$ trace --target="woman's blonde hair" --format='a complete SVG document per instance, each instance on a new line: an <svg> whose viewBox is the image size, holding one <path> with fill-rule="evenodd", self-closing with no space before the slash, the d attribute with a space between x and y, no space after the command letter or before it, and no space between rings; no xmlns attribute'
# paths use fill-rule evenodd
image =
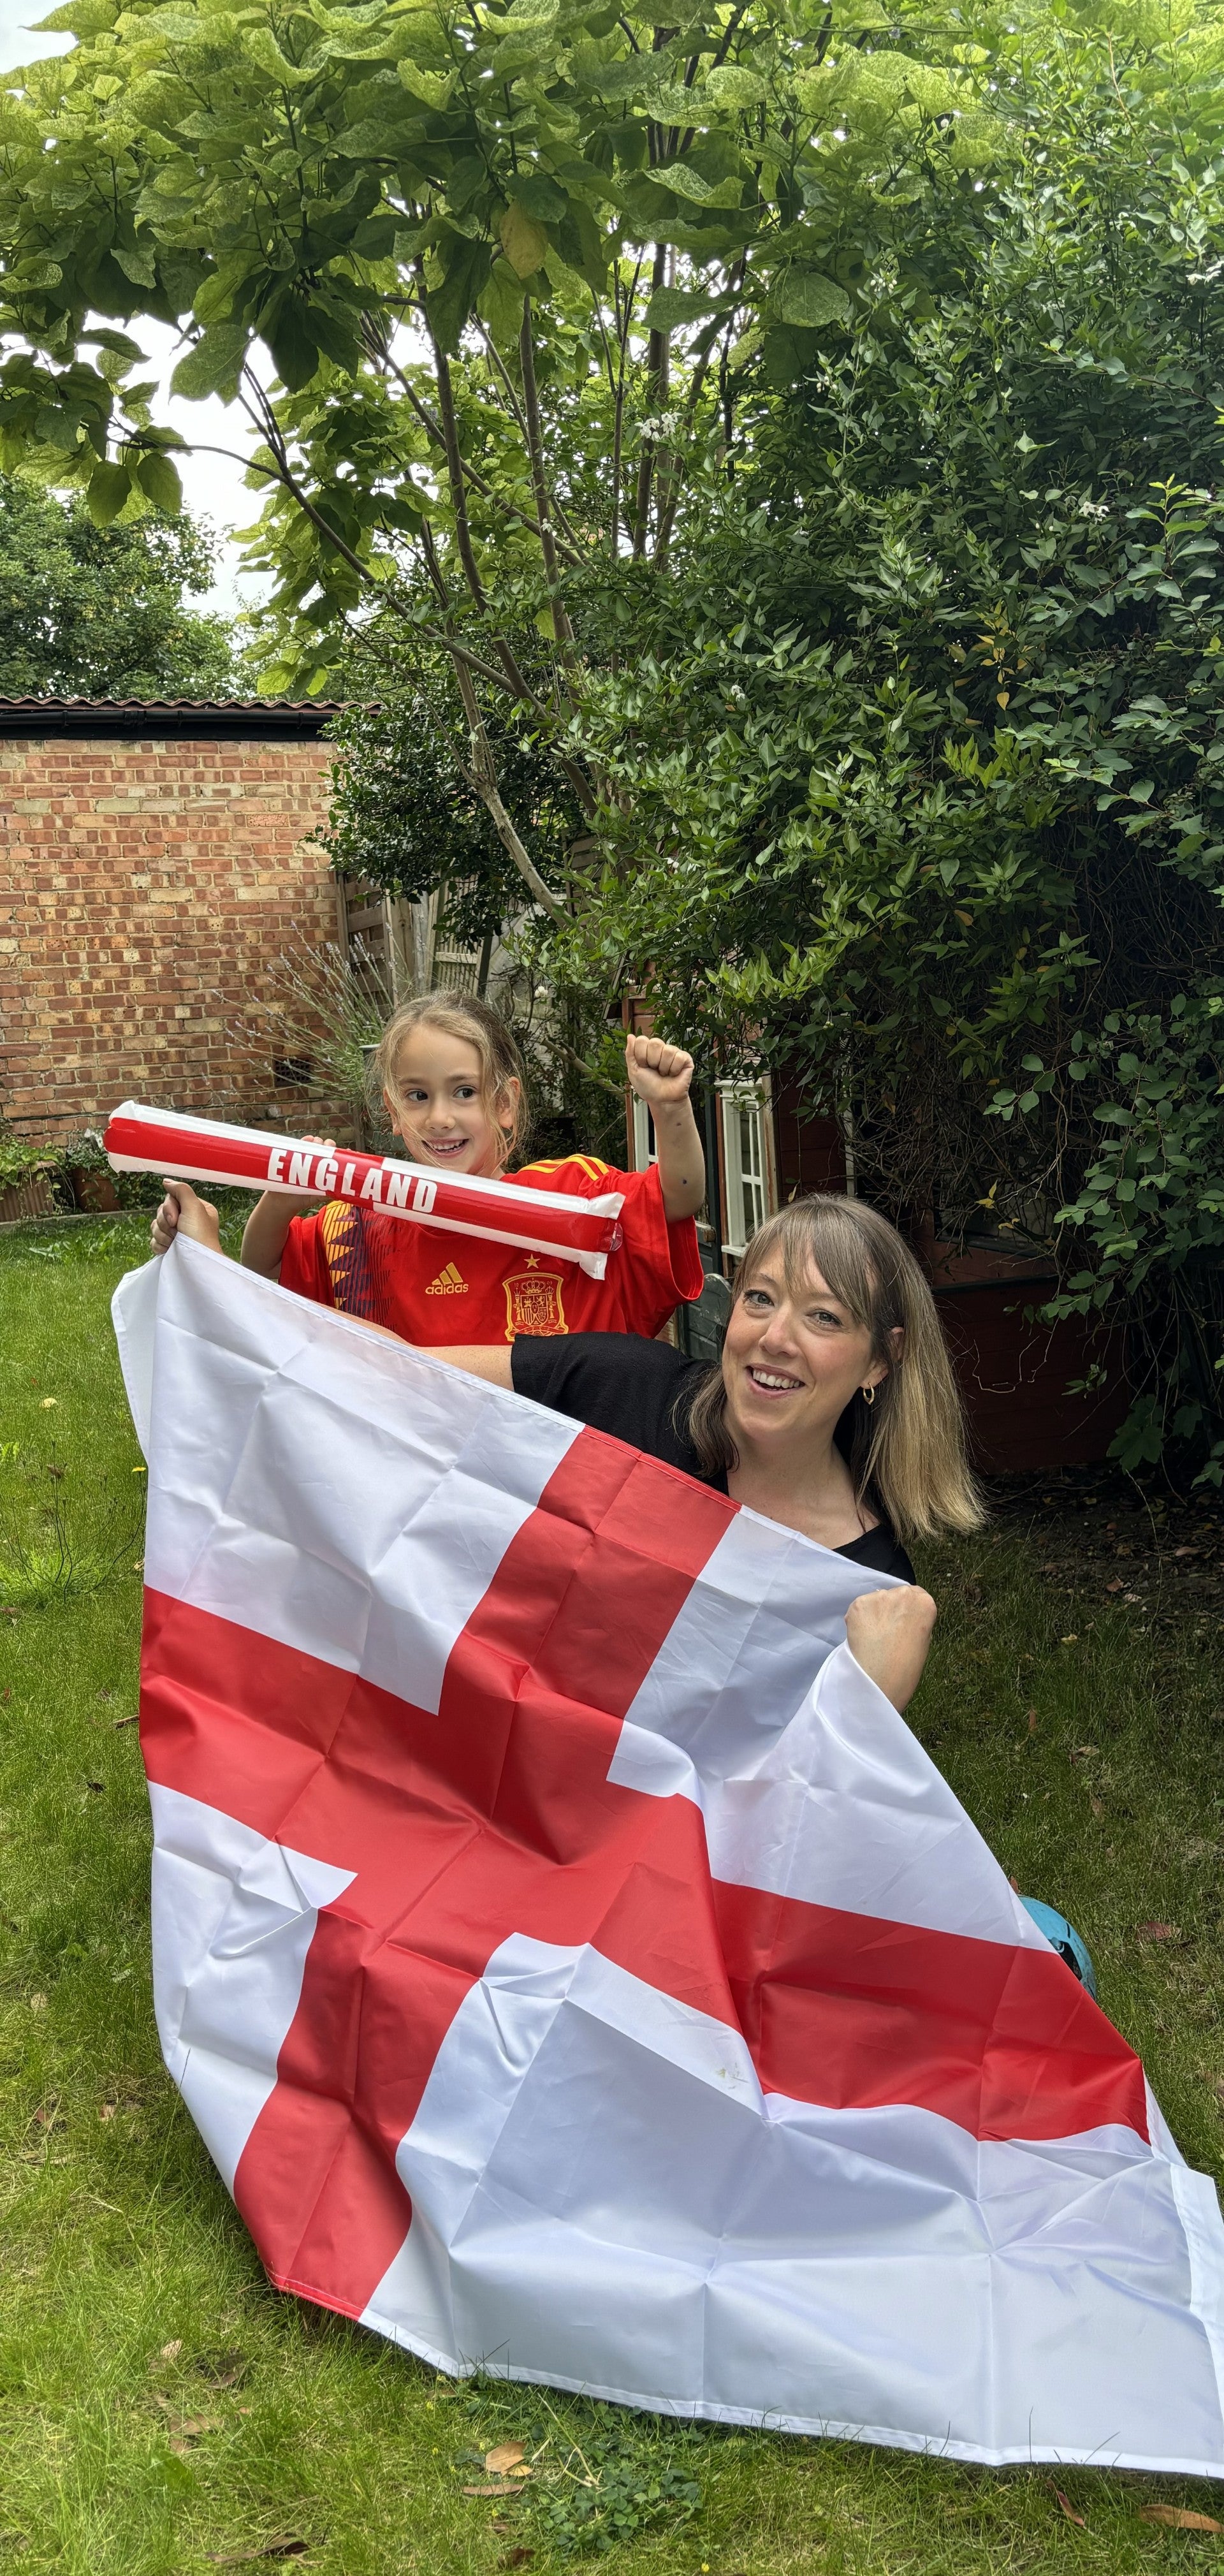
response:
<svg viewBox="0 0 1224 2576"><path fill-rule="evenodd" d="M438 1028L473 1046L481 1066L481 1103L498 1137L498 1166L501 1170L518 1150L529 1121L526 1084L519 1049L507 1024L490 1005L481 999L439 991L412 998L399 1005L384 1030L372 1060L371 1077L379 1092L401 1105L394 1067L404 1038L423 1025Z"/></svg>
<svg viewBox="0 0 1224 2576"><path fill-rule="evenodd" d="M849 1463L859 1501L874 1493L901 1538L933 1536L944 1529L967 1535L985 1518L981 1497L967 1463L962 1409L931 1290L913 1253L887 1220L860 1200L815 1194L793 1202L761 1227L746 1249L735 1286L738 1298L771 1258L779 1260L790 1294L801 1294L814 1267L833 1295L870 1334L870 1362L888 1367L870 1406L857 1393L839 1427L839 1445L849 1431ZM726 1416L726 1393L720 1366L699 1382L684 1423L706 1472L738 1462ZM890 1337L899 1328L905 1336L900 1357L894 1359Z"/></svg>

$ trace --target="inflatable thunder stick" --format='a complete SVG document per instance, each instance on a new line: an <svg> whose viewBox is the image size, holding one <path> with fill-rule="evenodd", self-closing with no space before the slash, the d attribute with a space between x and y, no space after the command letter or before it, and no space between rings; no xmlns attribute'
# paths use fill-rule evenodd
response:
<svg viewBox="0 0 1224 2576"><path fill-rule="evenodd" d="M110 1118L103 1141L112 1168L267 1191L351 1201L392 1216L572 1260L592 1277L604 1278L608 1254L620 1248L622 1195L616 1192L585 1199L471 1175L451 1176L431 1167L339 1148L330 1151L295 1140L124 1102Z"/></svg>

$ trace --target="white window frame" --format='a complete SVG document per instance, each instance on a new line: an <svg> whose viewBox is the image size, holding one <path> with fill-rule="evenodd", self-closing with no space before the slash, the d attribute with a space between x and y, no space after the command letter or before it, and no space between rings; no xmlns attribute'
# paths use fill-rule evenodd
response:
<svg viewBox="0 0 1224 2576"><path fill-rule="evenodd" d="M742 1257L751 1234L776 1208L776 1181L769 1086L767 1080L755 1083L730 1083L718 1085L720 1136L727 1235L722 1244L723 1255L737 1261ZM745 1173L741 1148L740 1117L745 1107L753 1111L757 1145L757 1170ZM745 1182L751 1186L759 1211L756 1222L745 1231Z"/></svg>
<svg viewBox="0 0 1224 2576"><path fill-rule="evenodd" d="M657 1145L651 1143L651 1118L648 1104L634 1094L631 1098L634 1156L633 1168L637 1171L646 1171L658 1162Z"/></svg>

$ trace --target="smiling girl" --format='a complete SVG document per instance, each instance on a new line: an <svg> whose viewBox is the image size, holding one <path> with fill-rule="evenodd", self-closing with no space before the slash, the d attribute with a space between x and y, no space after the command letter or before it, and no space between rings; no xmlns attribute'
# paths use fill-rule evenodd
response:
<svg viewBox="0 0 1224 2576"><path fill-rule="evenodd" d="M653 1113L658 1160L646 1173L622 1173L592 1156L573 1155L508 1171L528 1119L522 1064L506 1023L483 1001L444 994L415 998L394 1012L373 1064L390 1122L412 1161L455 1173L514 1178L516 1185L585 1198L621 1192L623 1243L600 1282L570 1262L384 1215L367 1207L268 1193L258 1201L244 1231L242 1264L309 1298L360 1316L420 1345L511 1343L522 1333L551 1338L586 1331L656 1335L680 1302L698 1298L704 1281L694 1222L705 1192L704 1157L689 1098L693 1058L656 1037L631 1036L625 1049L628 1080ZM153 1225L153 1248L166 1250L186 1200L186 1184L174 1184Z"/></svg>

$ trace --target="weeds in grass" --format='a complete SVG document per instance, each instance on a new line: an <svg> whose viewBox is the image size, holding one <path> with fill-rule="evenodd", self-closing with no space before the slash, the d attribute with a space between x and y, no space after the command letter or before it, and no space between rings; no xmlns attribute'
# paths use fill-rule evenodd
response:
<svg viewBox="0 0 1224 2576"><path fill-rule="evenodd" d="M463 2474L492 2467L499 2442L521 2452L526 2474L515 2501L514 2530L519 2541L533 2540L565 2559L586 2553L603 2555L654 2530L678 2534L694 2520L703 2499L696 2471L711 2437L708 2428L628 2413L582 2399L554 2400L548 2392L482 2377L450 2399L451 2409L470 2430L475 2446L460 2449L453 2465Z"/></svg>
<svg viewBox="0 0 1224 2576"><path fill-rule="evenodd" d="M40 1509L37 1530L32 1529L29 1502L24 1510L0 1484L0 1594L6 1609L30 1609L95 1592L121 1569L131 1568L133 1552L141 1547L141 1515L129 1516L121 1531L111 1525L105 1545L90 1544L75 1525L62 1488L70 1473L54 1446L44 1472L51 1486L51 1500ZM17 1455L3 1463L15 1467L21 1454L19 1444L11 1444Z"/></svg>

